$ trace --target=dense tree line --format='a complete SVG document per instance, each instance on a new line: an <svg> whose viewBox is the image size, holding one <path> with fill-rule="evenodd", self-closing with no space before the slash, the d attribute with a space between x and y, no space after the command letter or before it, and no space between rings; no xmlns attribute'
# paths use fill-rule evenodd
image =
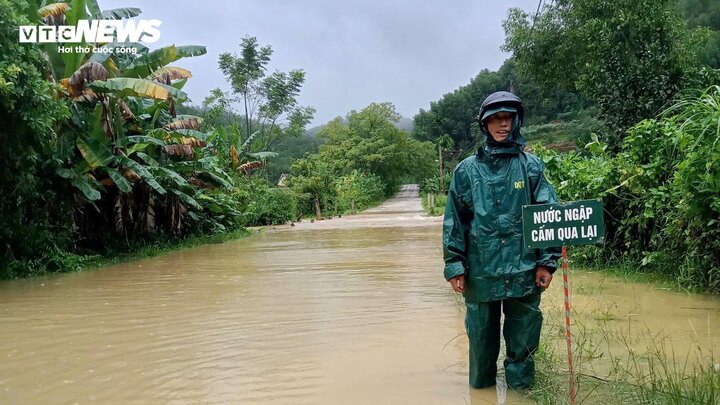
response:
<svg viewBox="0 0 720 405"><path fill-rule="evenodd" d="M523 100L526 110L525 126L556 121L570 121L582 116L591 105L587 100L577 94L560 89L543 89L520 73L514 58L510 58L496 71L483 70L468 84L460 87L454 91L443 96L440 100L431 102L429 110L422 109L414 118L413 138L426 141L434 141L445 135L449 136L458 150L468 151L477 145L479 130L476 120L482 100L490 94L499 90L509 90L519 95Z"/></svg>

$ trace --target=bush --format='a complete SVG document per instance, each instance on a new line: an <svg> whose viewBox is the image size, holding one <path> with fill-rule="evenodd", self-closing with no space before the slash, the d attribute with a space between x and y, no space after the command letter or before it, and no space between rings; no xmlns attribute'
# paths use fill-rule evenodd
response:
<svg viewBox="0 0 720 405"><path fill-rule="evenodd" d="M0 277L14 278L35 271L30 267L35 258L47 256L54 248L68 248L72 226L71 199L54 175L57 164L54 154L57 135L54 130L57 121L68 116L69 111L62 101L53 96L54 85L45 80L46 60L36 45L18 43L18 26L31 24L18 10L28 5L24 2L17 4L4 0L0 0L0 41L3 45L3 50L0 54L0 146L0 251Z"/></svg>
<svg viewBox="0 0 720 405"><path fill-rule="evenodd" d="M252 198L244 213L244 223L249 226L264 225L277 225L286 223L295 219L297 211L297 198L293 192L287 189L273 188L258 189Z"/></svg>
<svg viewBox="0 0 720 405"><path fill-rule="evenodd" d="M541 148L535 149L547 165L547 176L555 186L561 199L566 201L590 198L603 198L606 212L606 242L600 259L614 265L618 260L634 262L639 270L657 271L675 279L680 287L720 292L720 151L718 147L720 136L720 86L714 86L699 97L686 99L677 103L657 119L642 121L629 130L618 155L612 157L606 153L607 146L595 139L586 147L589 156L585 157L575 152L560 154Z"/></svg>
<svg viewBox="0 0 720 405"><path fill-rule="evenodd" d="M383 200L385 196L385 185L380 177L372 174L367 175L356 170L351 173L336 180L335 185L337 193L337 198L335 206L335 210L339 213L351 211L354 203L354 207L356 211L360 211L370 207L374 204Z"/></svg>

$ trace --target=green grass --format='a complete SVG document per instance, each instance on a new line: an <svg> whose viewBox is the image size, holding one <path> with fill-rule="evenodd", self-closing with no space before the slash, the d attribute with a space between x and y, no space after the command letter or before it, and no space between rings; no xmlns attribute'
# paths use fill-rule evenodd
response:
<svg viewBox="0 0 720 405"><path fill-rule="evenodd" d="M720 405L720 365L711 351L704 351L698 343L686 354L678 354L674 352L670 335L645 330L638 337L629 337L626 331L609 327L607 322L599 322L594 328L576 320L573 325L573 360L575 376L576 404L614 405L621 404L654 405L666 404L675 405ZM555 329L546 327L543 332L540 349L535 353L536 377L532 392L532 398L540 404L557 405L569 403L569 371L566 363L567 355L564 335ZM561 324L561 311L546 315L546 325Z"/></svg>
<svg viewBox="0 0 720 405"><path fill-rule="evenodd" d="M447 196L445 195L435 195L435 204L431 208L428 204L428 200L427 193L421 193L420 196L422 206L426 213L431 216L439 216L444 215L445 208Z"/></svg>

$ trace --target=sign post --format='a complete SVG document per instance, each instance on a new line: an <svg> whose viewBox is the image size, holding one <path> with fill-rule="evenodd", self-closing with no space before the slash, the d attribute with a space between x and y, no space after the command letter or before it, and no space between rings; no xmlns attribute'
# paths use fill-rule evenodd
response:
<svg viewBox="0 0 720 405"><path fill-rule="evenodd" d="M604 229L603 208L601 200L584 200L580 201L551 204L523 206L523 242L525 247L530 249L562 246L565 322L565 331L567 344L570 391L570 404L575 404L574 375L572 357L570 323L570 314L571 308L569 296L569 290L567 256L566 245L576 245L604 243Z"/></svg>

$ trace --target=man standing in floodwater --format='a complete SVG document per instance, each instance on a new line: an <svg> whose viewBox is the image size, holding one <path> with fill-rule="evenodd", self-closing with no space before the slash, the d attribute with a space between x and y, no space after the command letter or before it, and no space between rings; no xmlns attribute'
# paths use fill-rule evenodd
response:
<svg viewBox="0 0 720 405"><path fill-rule="evenodd" d="M443 225L444 276L456 292L463 294L467 305L466 326L469 342L469 383L476 389L496 384L497 363L500 347L500 310L504 315L503 335L506 342L505 375L508 386L523 392L531 387L535 372L533 356L538 347L543 317L539 308L541 292L550 285L560 254L560 248L536 249L524 249L522 242L522 205L558 203L554 189L544 177L542 161L534 155L524 151L525 142L520 134L524 113L521 99L508 92L496 92L487 97L482 104L478 118L481 130L486 138L486 146L456 166L449 190Z"/></svg>

